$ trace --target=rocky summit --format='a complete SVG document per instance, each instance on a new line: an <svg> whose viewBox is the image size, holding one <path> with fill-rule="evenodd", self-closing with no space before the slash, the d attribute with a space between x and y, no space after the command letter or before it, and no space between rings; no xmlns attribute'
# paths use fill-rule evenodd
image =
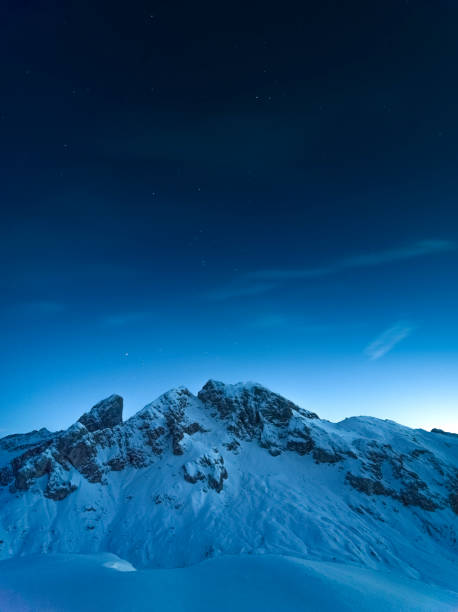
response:
<svg viewBox="0 0 458 612"><path fill-rule="evenodd" d="M389 421L357 416L334 424L255 383L229 385L211 380L195 395L182 386L166 393L127 420L122 420L123 399L115 394L100 402L66 430L53 433L45 429L0 439L0 559L28 553L64 552L68 553L109 551L141 567L177 567L224 554L274 553L320 560L337 560L372 567L396 568L408 575L450 584L450 577L442 575L444 566L452 568L458 557L458 437L439 430L414 430Z"/></svg>

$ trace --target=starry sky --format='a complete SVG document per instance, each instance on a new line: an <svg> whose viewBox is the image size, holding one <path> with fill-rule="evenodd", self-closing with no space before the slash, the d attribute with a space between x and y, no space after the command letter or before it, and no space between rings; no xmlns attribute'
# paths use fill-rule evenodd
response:
<svg viewBox="0 0 458 612"><path fill-rule="evenodd" d="M206 2L4 0L0 7L0 159L1 375L0 435L46 426L51 429L67 427L95 402L112 393L124 395L126 417L171 387L185 384L195 393L209 377L231 382L254 379L332 421L361 414L393 419L410 426L458 431L458 38L458 3L414 0L216 3Z"/></svg>

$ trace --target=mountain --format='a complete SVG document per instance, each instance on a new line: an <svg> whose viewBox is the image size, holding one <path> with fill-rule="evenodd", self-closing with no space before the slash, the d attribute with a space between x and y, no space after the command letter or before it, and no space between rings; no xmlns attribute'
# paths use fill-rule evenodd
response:
<svg viewBox="0 0 458 612"><path fill-rule="evenodd" d="M98 403L67 430L53 433L45 429L0 439L0 560L35 553L115 553L138 568L187 566L212 557L254 554L287 555L315 562L339 562L368 569L385 570L452 589L456 588L458 513L458 437L439 430L428 432L369 417L353 417L338 423L330 423L256 383L229 385L209 380L196 396L182 387L167 392L126 421L122 420L123 399L116 394Z"/></svg>

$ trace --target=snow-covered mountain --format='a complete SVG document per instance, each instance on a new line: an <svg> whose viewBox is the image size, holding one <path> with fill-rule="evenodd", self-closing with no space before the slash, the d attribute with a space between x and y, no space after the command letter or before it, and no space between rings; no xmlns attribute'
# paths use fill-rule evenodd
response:
<svg viewBox="0 0 458 612"><path fill-rule="evenodd" d="M45 429L0 439L0 559L31 553L114 553L140 567L175 568L222 555L261 554L289 555L315 561L338 561L368 568L389 570L454 589L458 556L458 436L439 431L413 430L395 423L367 417L350 418L334 425L256 383L229 385L210 380L196 396L183 387L169 391L123 423L121 397L114 395L100 402L65 431L51 433Z"/></svg>

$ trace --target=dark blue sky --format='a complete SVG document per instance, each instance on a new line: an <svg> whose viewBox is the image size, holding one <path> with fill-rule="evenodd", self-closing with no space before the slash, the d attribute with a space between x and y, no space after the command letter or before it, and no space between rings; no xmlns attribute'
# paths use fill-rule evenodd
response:
<svg viewBox="0 0 458 612"><path fill-rule="evenodd" d="M89 2L4 1L0 8L0 132L2 396L0 426L4 433L43 426L66 427L99 398L115 392L124 395L128 415L171 386L186 384L195 392L210 376L228 381L257 380L332 420L355 414L371 414L426 428L436 426L458 431L458 270L458 4L444 1L320 2L281 3Z"/></svg>

